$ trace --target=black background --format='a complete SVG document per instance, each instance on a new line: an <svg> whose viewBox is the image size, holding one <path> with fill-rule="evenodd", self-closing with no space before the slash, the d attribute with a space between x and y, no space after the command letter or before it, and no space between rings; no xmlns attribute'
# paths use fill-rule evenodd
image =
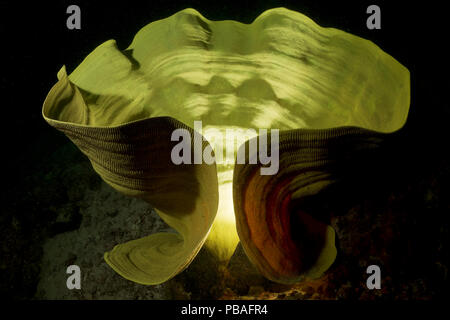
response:
<svg viewBox="0 0 450 320"><path fill-rule="evenodd" d="M210 20L222 20L227 19L250 23L266 9L282 6L305 14L321 26L337 28L371 40L409 69L411 73L411 107L408 121L403 134L407 137L405 145L399 146L403 151L405 172L412 175L428 170L447 157L449 146L447 128L450 117L449 97L450 89L447 43L449 38L446 17L446 9L441 2L360 1L356 2L307 0L283 1L272 0L262 1L173 1L169 0L123 1L72 1L0 2L0 23L2 58L1 83L1 157L4 162L2 174L2 202L6 203L12 198L20 200L21 194L25 194L29 186L22 183L21 177L33 170L33 163L43 160L67 141L65 137L47 124L43 119L41 113L42 104L48 92L56 81L56 74L63 64L69 73L93 50L106 40L115 39L120 49L125 49L131 42L135 33L150 22L167 17L184 8L193 7ZM367 30L366 25L366 9L372 3L381 7L381 30ZM72 3L81 7L81 30L68 30L66 26L66 9ZM32 291L9 286L11 290L22 290L10 296L26 298L32 297Z"/></svg>

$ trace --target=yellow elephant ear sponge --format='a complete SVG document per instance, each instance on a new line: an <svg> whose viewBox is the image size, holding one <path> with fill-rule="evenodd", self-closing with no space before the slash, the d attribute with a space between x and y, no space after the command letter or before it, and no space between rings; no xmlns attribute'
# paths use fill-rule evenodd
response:
<svg viewBox="0 0 450 320"><path fill-rule="evenodd" d="M406 120L409 108L409 71L371 42L334 28L322 28L302 14L282 8L265 11L249 25L233 21L210 21L193 9L185 9L165 19L153 22L141 29L126 50L120 51L112 39L98 46L69 76L63 67L58 74L59 80L50 91L44 103L42 113L48 123L66 134L88 158L101 178L123 194L147 200L176 232L154 234L116 246L105 255L106 262L123 277L142 284L158 284L170 279L188 266L203 244L223 263L228 261L240 239L249 258L267 278L284 283L298 282L302 275L320 275L333 263L336 253L332 228L301 208L292 206L307 195L318 193L334 181L332 171L336 167L327 165L338 156L328 150L335 141L357 152L379 133L388 134L401 128ZM280 130L279 140L270 139L270 147L281 155L279 159L272 158L276 169L270 176L261 175L254 165L236 164L237 147L247 145L250 139L261 139L260 129ZM183 151L194 157L208 148L214 151L215 162L173 161L172 153L179 143L173 136L175 130L185 130L188 148ZM236 138L236 151L222 147ZM196 121L201 123L201 131L195 128ZM227 129L232 129L235 134L229 137ZM255 155L249 151L246 160Z"/></svg>

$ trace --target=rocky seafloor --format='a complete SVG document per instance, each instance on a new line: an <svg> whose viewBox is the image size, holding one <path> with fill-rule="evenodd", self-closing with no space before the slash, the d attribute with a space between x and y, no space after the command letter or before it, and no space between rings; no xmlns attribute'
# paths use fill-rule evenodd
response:
<svg viewBox="0 0 450 320"><path fill-rule="evenodd" d="M122 195L103 182L94 171L86 157L69 141L62 139L57 140L58 147L52 149L21 174L22 190L12 189L8 196L5 214L1 215L2 234L0 268L2 296L17 299L348 299L363 300L430 299L443 297L448 283L448 214L450 207L450 167L447 159L436 159L435 165L408 178L404 183L390 184L383 188L363 192L330 220L337 234L338 258L323 277L290 286L277 284L263 278L250 263L239 244L228 265L218 265L203 249L187 269L168 282L155 286L145 286L128 281L117 274L103 261L103 254L117 244L169 228L158 216L149 204ZM66 286L66 267L72 264L80 265L82 289L69 291ZM369 290L366 286L366 268L373 263L381 267L381 290Z"/></svg>

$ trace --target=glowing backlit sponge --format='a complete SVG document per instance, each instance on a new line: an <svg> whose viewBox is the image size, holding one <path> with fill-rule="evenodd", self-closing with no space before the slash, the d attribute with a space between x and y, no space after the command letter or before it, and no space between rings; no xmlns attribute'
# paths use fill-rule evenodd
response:
<svg viewBox="0 0 450 320"><path fill-rule="evenodd" d="M334 230L302 207L302 199L320 192L340 179L339 160L372 150L392 132L402 127L407 117L410 99L409 71L372 42L333 28L322 28L302 14L282 8L267 10L249 25L233 21L210 21L193 9L183 10L166 19L150 23L139 31L128 48L121 52L113 39L101 44L67 77L64 67L58 74L59 80L47 95L42 112L49 124L64 132L90 160L97 173L109 184L124 194L144 199L154 206L160 215L178 233L160 233L118 245L105 255L106 262L125 278L144 284L158 284L176 275L190 263L204 243L223 261L229 260L239 239L250 259L267 278L284 283L297 282L304 276L319 277L333 262L336 255ZM260 164L173 164L170 157L172 148L179 142L171 141L171 133L178 128L187 128L192 136L192 147L198 137L192 129L194 121L202 121L203 128L279 129L279 172L274 175L259 175Z"/></svg>

